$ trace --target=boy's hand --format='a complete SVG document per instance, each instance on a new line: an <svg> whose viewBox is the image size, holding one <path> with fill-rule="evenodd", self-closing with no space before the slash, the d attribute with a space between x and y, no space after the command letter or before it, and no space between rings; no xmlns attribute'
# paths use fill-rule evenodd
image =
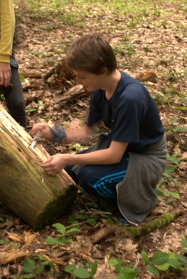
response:
<svg viewBox="0 0 187 279"><path fill-rule="evenodd" d="M31 133L33 136L37 134L36 133L40 131L40 137L50 141L52 140L52 136L50 128L46 123L36 123L38 124L34 124L32 128Z"/></svg>
<svg viewBox="0 0 187 279"><path fill-rule="evenodd" d="M41 164L41 165L46 172L50 175L56 175L60 173L62 169L66 166L65 161L63 157L67 155L59 154L58 154L51 156L51 157Z"/></svg>

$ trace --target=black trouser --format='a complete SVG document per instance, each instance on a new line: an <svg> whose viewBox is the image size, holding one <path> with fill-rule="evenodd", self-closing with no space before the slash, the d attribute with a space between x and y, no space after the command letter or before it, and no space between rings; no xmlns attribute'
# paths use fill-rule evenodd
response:
<svg viewBox="0 0 187 279"><path fill-rule="evenodd" d="M10 114L18 123L26 129L27 129L27 122L25 109L25 105L21 83L19 76L18 69L13 67L11 67L12 76L11 80L12 88L8 87L9 88L4 88L0 90L0 94L4 94L4 95L6 102L7 107Z"/></svg>

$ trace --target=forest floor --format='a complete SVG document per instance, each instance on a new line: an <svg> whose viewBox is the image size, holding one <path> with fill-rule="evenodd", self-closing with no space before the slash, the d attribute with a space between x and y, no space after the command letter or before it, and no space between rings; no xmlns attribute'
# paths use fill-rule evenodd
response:
<svg viewBox="0 0 187 279"><path fill-rule="evenodd" d="M75 4L76 1L63 6L47 7L41 5L39 0L38 9L30 9L24 4L16 7L17 22L15 48L16 56L20 66L20 72L23 77L23 84L28 120L28 128L29 132L34 123L45 120L51 123L67 123L76 119L85 119L89 101L89 94L70 100L64 104L55 103L55 98L62 96L66 90L75 85L75 81L72 77L68 79L61 76L60 69L53 75L46 80L42 78L61 61L68 46L74 40L82 35L92 32L100 32L107 38L114 49L117 56L119 68L133 76L139 77L143 74L146 78L143 82L150 92L157 105L166 132L168 145L168 166L158 186L159 201L157 206L140 227L140 235L136 236L126 231L124 225L119 223L111 214L107 205L99 204L80 190L70 213L55 220L53 225L49 225L36 232L16 216L4 205L0 204L0 262L5 264L0 265L0 278L102 278L106 279L119 278L127 278L149 279L154 278L165 279L176 278L187 279L187 274L185 257L187 249L187 202L186 198L187 154L187 142L186 138L187 126L186 101L187 85L186 80L187 70L187 19L185 1L168 1L163 4L161 0L155 5L151 4L145 8L141 7L128 10L122 3L114 8L113 1L101 1L94 4ZM55 146L49 143L42 144L50 154L62 152L73 152L82 147L78 145ZM59 231L64 229L56 223L66 226L66 230L71 229L76 221L78 228L70 234L73 239L69 240L67 230L63 244L58 244ZM172 220L164 214L164 219L161 229L157 224L154 228L141 231L142 227L165 213L169 213ZM155 251L163 251L158 255ZM37 79L32 76L38 75ZM49 237L53 238L50 243Z"/></svg>

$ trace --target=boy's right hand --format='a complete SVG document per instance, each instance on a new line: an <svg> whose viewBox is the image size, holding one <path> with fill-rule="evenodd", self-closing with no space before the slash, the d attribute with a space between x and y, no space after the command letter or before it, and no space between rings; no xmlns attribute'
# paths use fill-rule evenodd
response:
<svg viewBox="0 0 187 279"><path fill-rule="evenodd" d="M34 124L31 130L31 135L34 135L32 136L36 135L36 133L40 131L40 137L43 138L48 139L46 140L52 141L52 136L50 128L47 124L48 123L36 123L38 124Z"/></svg>

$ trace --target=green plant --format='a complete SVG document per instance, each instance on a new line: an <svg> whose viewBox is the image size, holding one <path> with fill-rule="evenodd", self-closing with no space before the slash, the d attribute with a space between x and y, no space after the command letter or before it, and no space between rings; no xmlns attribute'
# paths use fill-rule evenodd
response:
<svg viewBox="0 0 187 279"><path fill-rule="evenodd" d="M77 267L76 265L72 264L65 267L64 271L73 275L77 277L75 278L80 278L84 279L89 278L94 278L95 273L96 275L97 267L98 265L96 261L94 263L90 263L89 261L84 265L82 264Z"/></svg>
<svg viewBox="0 0 187 279"><path fill-rule="evenodd" d="M103 212L99 212L97 211L94 213L93 211L89 212L83 211L85 210L80 210L80 211L72 215L68 218L68 223L71 224L76 224L74 225L81 223L85 223L91 226L95 226L100 218L106 219L104 220L107 221L110 219L107 213Z"/></svg>
<svg viewBox="0 0 187 279"><path fill-rule="evenodd" d="M114 258L110 258L108 262L109 266L114 268L116 273L117 273L117 279L136 279L139 272L140 271L136 268L131 267L133 266L122 266L122 259Z"/></svg>
<svg viewBox="0 0 187 279"><path fill-rule="evenodd" d="M6 102L4 95L5 94L1 94L0 92L0 102L4 103L5 102Z"/></svg>
<svg viewBox="0 0 187 279"><path fill-rule="evenodd" d="M116 53L116 55L120 57L125 55L132 56L135 52L135 47L132 43L125 41L123 44L123 46L114 46L114 50Z"/></svg>
<svg viewBox="0 0 187 279"><path fill-rule="evenodd" d="M34 108L31 108L27 107L26 112L28 115L32 115L30 114L34 112L38 109Z"/></svg>
<svg viewBox="0 0 187 279"><path fill-rule="evenodd" d="M187 255L187 240L186 239L182 239L181 243L184 248L181 249L180 252L182 255Z"/></svg>
<svg viewBox="0 0 187 279"><path fill-rule="evenodd" d="M148 255L145 251L142 251L141 255L142 257L142 259L147 268L147 270L153 274L158 276L161 273L159 272L163 272L167 271L172 268L172 269L177 270L184 271L187 267L187 259L183 254L187 252L187 249L182 249L178 254L170 251L167 253L168 252L156 251L150 258ZM187 246L187 242L186 240L182 240L181 244L186 248Z"/></svg>
<svg viewBox="0 0 187 279"><path fill-rule="evenodd" d="M172 192L165 189L164 190L159 188L158 186L155 190L155 191L158 196L173 197L177 199L181 198L180 197L179 193L175 192Z"/></svg>
<svg viewBox="0 0 187 279"><path fill-rule="evenodd" d="M6 245L12 247L18 248L19 246L19 245L7 242L3 240L0 240L0 245Z"/></svg>
<svg viewBox="0 0 187 279"><path fill-rule="evenodd" d="M83 145L82 147L81 144L77 143L76 143L73 145L69 146L69 150L71 151L75 151L78 152L84 149Z"/></svg>
<svg viewBox="0 0 187 279"><path fill-rule="evenodd" d="M171 155L168 154L167 158L168 162L167 166L163 174L162 178L159 182L159 186L160 185L165 181L170 182L168 181L174 180L174 173L178 165L178 163L185 160L185 158L181 158L180 159L179 154L175 153Z"/></svg>
<svg viewBox="0 0 187 279"><path fill-rule="evenodd" d="M21 82L25 82L25 78L24 78L23 74L19 73L19 75Z"/></svg>
<svg viewBox="0 0 187 279"><path fill-rule="evenodd" d="M80 230L79 226L75 226L69 229L65 229L67 228L63 225L59 223L58 223L51 225L61 234L56 235L56 237L47 237L46 239L46 243L54 245L57 244L64 246L68 243L73 241L72 236L70 234L74 232L76 232Z"/></svg>
<svg viewBox="0 0 187 279"><path fill-rule="evenodd" d="M132 43L128 42L124 42L124 48L126 53L130 56L134 54L135 52L135 47Z"/></svg>
<svg viewBox="0 0 187 279"><path fill-rule="evenodd" d="M57 28L55 27L57 26L51 25L47 25L46 27L45 25L45 30L50 31L51 31Z"/></svg>
<svg viewBox="0 0 187 279"><path fill-rule="evenodd" d="M33 258L35 259L25 258L23 266L22 277L20 278L36 278L36 274L37 275L41 274L44 270L46 268L48 268L50 274L53 274L54 270L54 264L53 262L48 260L42 255L37 255L37 256Z"/></svg>
<svg viewBox="0 0 187 279"><path fill-rule="evenodd" d="M167 69L165 73L165 77L168 81L173 82L179 81L178 80L182 77L178 74L176 74L173 70L169 69Z"/></svg>

